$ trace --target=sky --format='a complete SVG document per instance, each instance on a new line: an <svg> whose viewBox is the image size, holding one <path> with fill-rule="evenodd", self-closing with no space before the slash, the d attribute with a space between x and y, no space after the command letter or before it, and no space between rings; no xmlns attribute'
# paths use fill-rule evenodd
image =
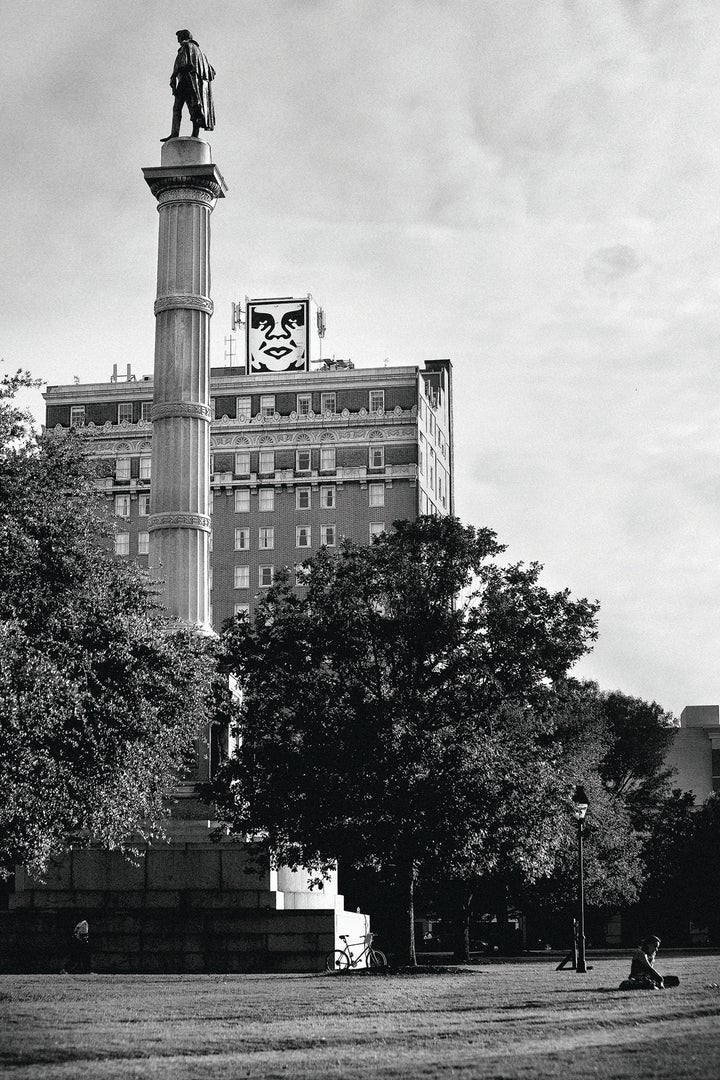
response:
<svg viewBox="0 0 720 1080"><path fill-rule="evenodd" d="M396 0L52 0L0 0L3 35L3 225L0 236L0 351L6 371L24 367L49 384L106 381L115 363L140 375L153 373L157 208L139 170L160 163L160 139L169 133L172 103L169 81L180 28L189 28L216 69L213 158L229 187L212 218L212 363L223 364L233 302L248 296L314 295L327 311L326 351L365 367L452 358L455 395L456 513L466 523L494 528L512 560L542 562L544 585L600 601L599 641L575 673L671 709L720 701L718 600L720 596L720 494L717 433L720 416L720 27L715 0ZM42 399L35 394L31 405L42 420Z"/></svg>

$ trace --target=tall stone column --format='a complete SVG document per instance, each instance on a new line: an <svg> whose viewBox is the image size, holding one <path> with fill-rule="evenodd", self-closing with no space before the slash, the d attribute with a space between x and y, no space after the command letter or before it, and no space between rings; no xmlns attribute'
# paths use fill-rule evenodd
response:
<svg viewBox="0 0 720 1080"><path fill-rule="evenodd" d="M158 201L159 221L155 344L150 535L150 575L163 583L163 599L166 609L187 624L210 633L209 604L210 384L209 327L213 306L210 296L210 216L217 199L224 196L226 186L218 169L211 162L210 145L197 138L174 138L163 144L160 167L143 169L144 178Z"/></svg>

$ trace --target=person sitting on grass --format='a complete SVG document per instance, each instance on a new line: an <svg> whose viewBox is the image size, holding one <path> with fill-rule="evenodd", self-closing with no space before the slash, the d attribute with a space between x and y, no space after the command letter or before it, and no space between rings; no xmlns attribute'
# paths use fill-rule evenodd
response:
<svg viewBox="0 0 720 1080"><path fill-rule="evenodd" d="M660 945L660 939L655 936L649 936L643 940L639 947L632 953L630 977L622 982L619 988L636 990L643 989L657 990L664 989L668 986L678 986L679 980L675 977L671 976L664 979L654 967L654 960Z"/></svg>

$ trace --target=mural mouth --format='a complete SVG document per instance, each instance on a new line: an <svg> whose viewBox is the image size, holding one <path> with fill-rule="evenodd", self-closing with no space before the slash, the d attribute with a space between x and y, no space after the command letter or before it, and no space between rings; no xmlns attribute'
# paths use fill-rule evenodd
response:
<svg viewBox="0 0 720 1080"><path fill-rule="evenodd" d="M277 360L281 359L292 352L291 348L284 346L279 346L263 350L266 354Z"/></svg>

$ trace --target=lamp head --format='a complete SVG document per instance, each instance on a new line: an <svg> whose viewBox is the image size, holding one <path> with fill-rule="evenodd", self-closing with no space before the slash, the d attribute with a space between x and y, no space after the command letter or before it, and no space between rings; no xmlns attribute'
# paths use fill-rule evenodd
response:
<svg viewBox="0 0 720 1080"><path fill-rule="evenodd" d="M577 784L572 799L572 805L574 817L579 821L583 821L587 814L589 803L587 795L583 786Z"/></svg>

